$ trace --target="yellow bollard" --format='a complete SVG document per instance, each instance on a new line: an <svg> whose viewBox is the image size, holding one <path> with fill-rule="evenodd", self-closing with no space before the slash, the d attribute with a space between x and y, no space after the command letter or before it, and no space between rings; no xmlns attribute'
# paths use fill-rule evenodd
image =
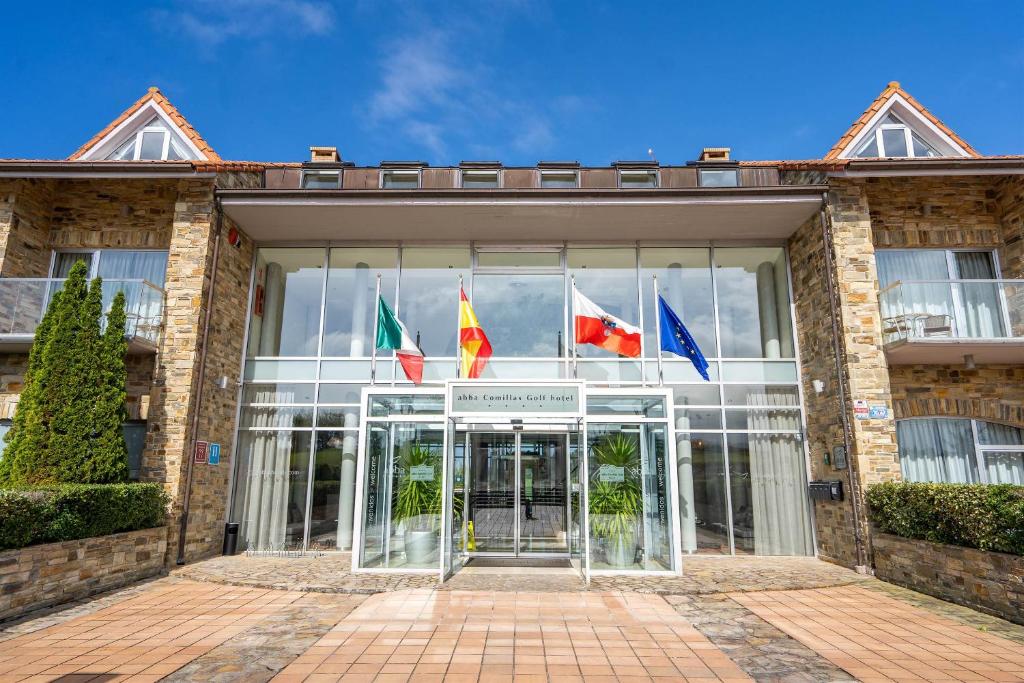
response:
<svg viewBox="0 0 1024 683"><path fill-rule="evenodd" d="M475 539L474 526L473 521L467 521L467 551L472 552L476 551L476 544Z"/></svg>

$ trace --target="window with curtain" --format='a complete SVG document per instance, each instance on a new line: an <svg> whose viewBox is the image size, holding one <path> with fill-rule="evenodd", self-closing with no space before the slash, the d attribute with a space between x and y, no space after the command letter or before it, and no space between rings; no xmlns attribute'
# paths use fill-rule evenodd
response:
<svg viewBox="0 0 1024 683"><path fill-rule="evenodd" d="M897 437L902 475L906 481L954 483L1024 484L1024 430L1013 426L990 422L956 418L915 418L897 421Z"/></svg>
<svg viewBox="0 0 1024 683"><path fill-rule="evenodd" d="M162 288L166 282L167 251L145 251L110 249L112 250L56 252L51 277L58 278L66 278L74 264L79 261L84 261L89 268L89 277L99 276L105 280L146 280Z"/></svg>
<svg viewBox="0 0 1024 683"><path fill-rule="evenodd" d="M925 320L933 315L947 317L949 325L931 324L947 336L982 338L1006 336L999 285L990 281L998 278L992 253L988 251L919 250L877 250L876 257L880 287L884 290L898 282L899 286L882 295L881 304L886 327L906 329L912 336L933 335L925 328Z"/></svg>

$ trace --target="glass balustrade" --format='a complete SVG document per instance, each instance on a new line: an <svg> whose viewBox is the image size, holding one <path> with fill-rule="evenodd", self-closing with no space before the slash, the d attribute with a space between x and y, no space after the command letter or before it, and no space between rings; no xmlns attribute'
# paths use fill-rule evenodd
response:
<svg viewBox="0 0 1024 683"><path fill-rule="evenodd" d="M884 343L913 339L989 339L1024 338L1024 280L923 280L919 281L898 281L881 291L880 298Z"/></svg>

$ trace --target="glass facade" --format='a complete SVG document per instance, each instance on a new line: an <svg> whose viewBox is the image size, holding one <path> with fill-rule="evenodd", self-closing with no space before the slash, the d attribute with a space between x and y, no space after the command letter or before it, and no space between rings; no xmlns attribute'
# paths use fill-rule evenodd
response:
<svg viewBox="0 0 1024 683"><path fill-rule="evenodd" d="M718 247L572 244L505 247L465 243L439 246L403 245L272 248L258 249L250 318L232 518L242 524L242 542L252 548L351 549L356 524L378 545L363 548L367 568L435 566L443 530L433 511L404 515L385 526L366 504L370 498L393 519L401 495L428 483L408 480L403 462L411 457L441 457L444 425L443 385L456 374L457 302L459 276L495 352L481 380L539 381L585 380L588 387L623 389L658 386L653 275L659 290L687 326L710 363L711 382L703 381L687 360L665 356L661 375L673 398L659 424L630 421L636 408L622 402L587 433L588 453L606 453L612 441L626 439L636 448L623 482L602 481L599 461L592 454L586 474L571 471L557 481L578 481L564 500L579 499L582 488L622 483L640 487L642 507L678 518L682 553L812 554L806 467L786 257L783 247ZM432 409L420 398L408 405L368 406L368 414L419 414L421 422L375 425L359 414L361 390L369 385L377 273L382 294L425 352L424 382L439 389ZM665 568L666 521L643 512L636 520L606 520L588 530L592 567L647 569ZM572 359L571 281L608 312L645 330L641 359L616 358L594 347L580 346ZM410 386L391 352L381 352L376 359L376 385ZM361 426L365 431L364 467L374 457L379 471L373 485L356 477ZM580 545L578 503L559 517L570 546ZM473 443L452 438L456 473L473 464ZM632 557L609 535L614 527L641 540ZM536 467L573 461L574 441L563 455L534 454ZM648 478L672 465L671 450L677 471L656 486ZM671 479L679 483L676 492L664 488Z"/></svg>

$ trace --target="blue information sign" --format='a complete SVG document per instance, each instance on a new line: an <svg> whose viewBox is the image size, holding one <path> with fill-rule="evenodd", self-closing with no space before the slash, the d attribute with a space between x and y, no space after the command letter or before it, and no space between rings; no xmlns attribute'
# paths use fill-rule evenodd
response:
<svg viewBox="0 0 1024 683"><path fill-rule="evenodd" d="M220 443L211 443L209 446L209 450L208 461L210 465L218 465L220 458Z"/></svg>

